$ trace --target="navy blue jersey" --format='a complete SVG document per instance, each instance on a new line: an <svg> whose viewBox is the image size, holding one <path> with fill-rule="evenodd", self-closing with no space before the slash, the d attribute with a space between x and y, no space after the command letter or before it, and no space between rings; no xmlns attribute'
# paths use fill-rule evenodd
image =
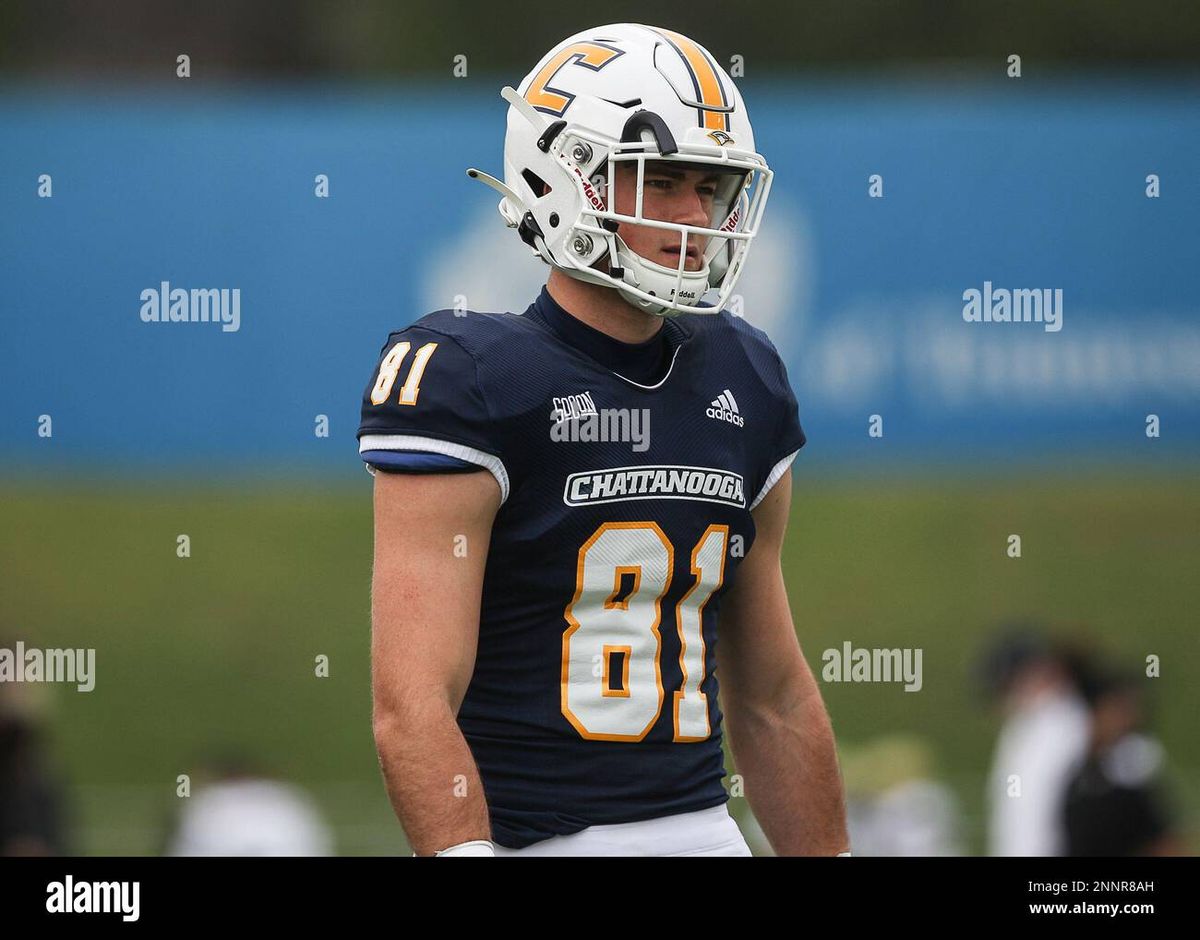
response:
<svg viewBox="0 0 1200 940"><path fill-rule="evenodd" d="M726 801L715 657L718 608L756 534L751 511L786 470L805 439L784 365L766 334L727 312L664 320L660 348L639 343L640 383L589 354L562 324L565 314L545 290L524 314L438 311L389 336L364 395L358 442L369 466L413 470L412 455L439 455L430 469L472 466L494 474L503 501L493 525L482 594L476 667L457 719L481 772L495 842L514 849L592 825L628 822L708 808Z"/></svg>

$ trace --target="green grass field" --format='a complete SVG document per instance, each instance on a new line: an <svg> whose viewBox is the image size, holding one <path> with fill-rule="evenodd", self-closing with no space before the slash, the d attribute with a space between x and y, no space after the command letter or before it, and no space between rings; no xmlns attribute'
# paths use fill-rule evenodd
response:
<svg viewBox="0 0 1200 940"><path fill-rule="evenodd" d="M216 747L242 746L279 774L311 789L334 825L343 854L399 854L407 850L382 786L371 737L368 674L371 503L369 479L335 487L252 484L220 488L177 484L97 485L8 482L0 509L0 639L45 647L96 647L98 680L90 694L48 686L53 756L70 784L76 851L87 854L153 853L174 803L176 779ZM1195 728L1200 698L1196 613L1200 606L1200 497L1193 472L1171 476L1127 473L1079 479L1028 474L1011 477L836 481L798 477L785 561L794 618L810 664L819 675L822 650L850 641L859 647L918 647L924 650L924 689L908 694L895 684L822 685L840 745L851 751L885 734L916 734L932 748L939 776L954 788L965 812L968 851L982 851L983 780L996 723L981 709L967 669L988 627L1011 616L1033 615L1090 628L1103 647L1135 667L1150 653L1161 656L1154 728L1166 745L1177 794L1190 819L1200 808L1200 755ZM1005 556L1008 534L1022 535L1023 558ZM191 538L191 558L175 556L180 532ZM314 677L314 660L329 656L330 677Z"/></svg>

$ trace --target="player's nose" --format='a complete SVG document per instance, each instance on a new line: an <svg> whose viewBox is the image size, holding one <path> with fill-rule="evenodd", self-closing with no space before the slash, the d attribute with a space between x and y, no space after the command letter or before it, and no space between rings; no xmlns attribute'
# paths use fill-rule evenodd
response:
<svg viewBox="0 0 1200 940"><path fill-rule="evenodd" d="M691 186L681 187L682 194L679 203L676 207L677 216L676 221L682 223L701 226L707 226L710 220L704 197L695 186Z"/></svg>

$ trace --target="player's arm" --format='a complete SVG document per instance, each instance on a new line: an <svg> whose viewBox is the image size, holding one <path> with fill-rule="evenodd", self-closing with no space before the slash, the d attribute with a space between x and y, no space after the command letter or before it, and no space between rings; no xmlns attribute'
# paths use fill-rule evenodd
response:
<svg viewBox="0 0 1200 940"><path fill-rule="evenodd" d="M849 850L843 789L831 724L821 694L801 650L794 627L782 573L781 553L791 502L791 471L786 471L753 511L757 538L739 568L734 585L721 601L716 657L724 724L737 771L743 777L747 800L777 855L835 855Z"/></svg>
<svg viewBox="0 0 1200 940"><path fill-rule="evenodd" d="M478 361L462 342L467 323L451 320L438 329L439 313L389 336L363 394L359 442L360 457L375 471L374 566L372 580L372 677L374 737L389 796L415 850L421 856L474 840L490 839L488 812L478 770L456 719L473 674L479 634L481 593L493 521L509 490L503 435L489 408Z"/></svg>
<svg viewBox="0 0 1200 940"><path fill-rule="evenodd" d="M491 473L379 473L374 476L374 564L372 576L372 639L371 646L374 737L389 796L416 854L424 856L466 841L491 838L488 811L477 767L455 718L473 673L478 636L482 585L492 523L501 501L500 487Z"/></svg>

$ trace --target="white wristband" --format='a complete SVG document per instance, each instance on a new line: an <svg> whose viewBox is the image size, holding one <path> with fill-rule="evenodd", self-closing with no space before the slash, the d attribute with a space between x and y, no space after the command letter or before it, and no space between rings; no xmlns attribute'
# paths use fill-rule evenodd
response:
<svg viewBox="0 0 1200 940"><path fill-rule="evenodd" d="M435 857L449 856L458 857L495 857L493 845L489 840L472 840L455 845L442 850L435 851Z"/></svg>
<svg viewBox="0 0 1200 940"><path fill-rule="evenodd" d="M845 852L837 853L836 857L850 857L853 855L849 850Z"/></svg>

